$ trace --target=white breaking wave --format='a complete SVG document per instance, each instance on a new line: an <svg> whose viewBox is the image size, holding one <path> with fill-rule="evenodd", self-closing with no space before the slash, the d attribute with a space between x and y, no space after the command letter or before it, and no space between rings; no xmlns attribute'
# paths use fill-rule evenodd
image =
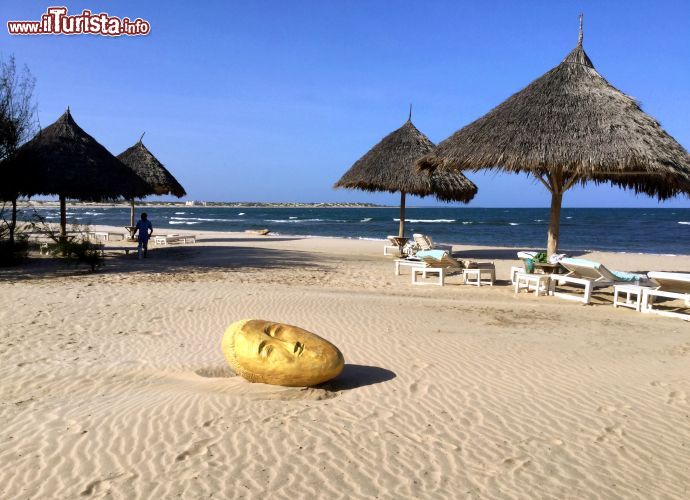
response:
<svg viewBox="0 0 690 500"><path fill-rule="evenodd" d="M566 219L571 219L574 217L570 216L567 216Z"/></svg>
<svg viewBox="0 0 690 500"><path fill-rule="evenodd" d="M240 216L245 215L245 213L243 212L236 214Z"/></svg>
<svg viewBox="0 0 690 500"><path fill-rule="evenodd" d="M186 212L175 212L175 215L182 215L186 214Z"/></svg>
<svg viewBox="0 0 690 500"><path fill-rule="evenodd" d="M92 216L101 215L105 214L102 212L93 212L87 211L82 213L85 215L94 215Z"/></svg>
<svg viewBox="0 0 690 500"><path fill-rule="evenodd" d="M221 219L211 218L183 217L170 217L171 220L179 220L186 221L184 220L195 221L213 222L234 221L241 221L241 219Z"/></svg>
<svg viewBox="0 0 690 500"><path fill-rule="evenodd" d="M690 225L690 222L688 221L679 221L678 224L686 225Z"/></svg>
<svg viewBox="0 0 690 500"><path fill-rule="evenodd" d="M545 220L541 219L535 219L534 222L542 222Z"/></svg>
<svg viewBox="0 0 690 500"><path fill-rule="evenodd" d="M454 219L405 219L405 222L414 223L453 223L457 221ZM396 218L392 220L396 221L394 222L400 222L400 218Z"/></svg>
<svg viewBox="0 0 690 500"><path fill-rule="evenodd" d="M303 219L299 220L292 218L288 219L264 219L264 222L285 223L291 223L312 222L320 222L324 220L322 219ZM332 222L336 222L334 221L329 221Z"/></svg>
<svg viewBox="0 0 690 500"><path fill-rule="evenodd" d="M509 222L509 225L514 226L520 225L519 223L511 222Z"/></svg>
<svg viewBox="0 0 690 500"><path fill-rule="evenodd" d="M462 221L462 224L466 225L471 224L473 224L473 221Z"/></svg>
<svg viewBox="0 0 690 500"><path fill-rule="evenodd" d="M199 224L199 222L189 221L170 221L167 223L172 224L183 224L190 225Z"/></svg>
<svg viewBox="0 0 690 500"><path fill-rule="evenodd" d="M293 219L297 219L299 218L295 216L292 216L288 218L292 220Z"/></svg>
<svg viewBox="0 0 690 500"><path fill-rule="evenodd" d="M372 218L365 218L360 221L362 222L368 222L372 220Z"/></svg>

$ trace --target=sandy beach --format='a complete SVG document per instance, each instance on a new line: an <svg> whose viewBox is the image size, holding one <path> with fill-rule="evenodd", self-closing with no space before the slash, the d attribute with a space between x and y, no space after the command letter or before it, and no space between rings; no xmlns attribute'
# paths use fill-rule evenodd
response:
<svg viewBox="0 0 690 500"><path fill-rule="evenodd" d="M0 272L0 422L0 498L260 498L452 498L689 498L690 488L690 329L685 321L612 308L610 290L596 293L595 305L585 306L556 298L514 293L508 282L509 266L518 264L514 249L454 247L461 255L496 261L498 283L494 287L461 285L458 277L449 277L446 286L411 286L409 274L394 276L392 258L381 255L382 242L321 238L265 237L236 233L200 233L197 244L153 247L147 260L113 253L103 270L93 274L46 259ZM249 383L229 371L220 350L221 337L228 324L243 318L261 318L298 325L333 341L346 357L343 375L318 388L286 388ZM690 272L690 256L596 253L582 255L626 271L664 270Z"/></svg>

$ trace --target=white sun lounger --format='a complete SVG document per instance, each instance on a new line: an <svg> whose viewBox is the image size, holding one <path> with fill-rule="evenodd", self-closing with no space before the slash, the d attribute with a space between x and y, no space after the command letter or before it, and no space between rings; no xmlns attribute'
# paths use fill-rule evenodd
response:
<svg viewBox="0 0 690 500"><path fill-rule="evenodd" d="M495 279L495 266L493 262L458 261L445 251L436 251L440 254L436 256L421 254L417 253L417 255L427 266L411 267L411 278L412 284L435 284L440 286L444 285L446 275L457 273L461 275L464 283L479 286L483 284L493 286ZM438 276L438 281L430 283L425 281L429 274L434 274ZM423 281L417 280L420 275Z"/></svg>
<svg viewBox="0 0 690 500"><path fill-rule="evenodd" d="M187 242L196 243L196 235L188 235L172 234L167 235L160 235L154 237L154 245L166 245L170 243L182 242L186 244Z"/></svg>
<svg viewBox="0 0 690 500"><path fill-rule="evenodd" d="M655 288L651 288L643 290L641 311L645 313L655 313L661 315L680 318L690 322L690 313L684 313L653 308L654 298L660 297L683 300L686 308L690 308L690 273L651 272L647 274L658 286Z"/></svg>
<svg viewBox="0 0 690 500"><path fill-rule="evenodd" d="M585 304L589 304L593 290L599 288L607 287L619 284L639 285L648 282L646 276L619 272L610 270L600 263L583 259L563 258L559 263L569 271L566 275L552 274L550 277L549 294L565 299L579 301ZM556 291L556 285L568 284L582 286L584 290L584 295Z"/></svg>
<svg viewBox="0 0 690 500"><path fill-rule="evenodd" d="M394 236L387 236L387 242L384 246L383 252L384 256L393 255L400 255L401 251L400 247L397 243ZM389 253L390 250L393 253Z"/></svg>
<svg viewBox="0 0 690 500"><path fill-rule="evenodd" d="M452 249L452 245L447 245L434 243L431 236L415 233L413 236L414 241L417 246L417 251L430 250L445 250L451 253Z"/></svg>

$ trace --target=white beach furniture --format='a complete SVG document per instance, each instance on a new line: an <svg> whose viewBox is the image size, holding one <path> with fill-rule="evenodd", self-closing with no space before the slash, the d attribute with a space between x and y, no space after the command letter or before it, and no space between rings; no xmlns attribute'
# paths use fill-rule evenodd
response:
<svg viewBox="0 0 690 500"><path fill-rule="evenodd" d="M95 239L101 239L104 241L109 241L115 237L120 240L124 240L127 239L127 235L121 232L103 231L91 231L87 233L90 238L92 237Z"/></svg>
<svg viewBox="0 0 690 500"><path fill-rule="evenodd" d="M614 287L614 300L613 304L614 308L621 307L626 307L634 309L639 312L641 311L641 307L644 291L651 287L631 284L616 284ZM626 296L622 301L622 295Z"/></svg>
<svg viewBox="0 0 690 500"><path fill-rule="evenodd" d="M401 274L400 270L404 267L414 268L419 267L426 267L427 265L425 262L419 259L411 259L395 259L395 275L397 276Z"/></svg>
<svg viewBox="0 0 690 500"><path fill-rule="evenodd" d="M585 304L589 304L594 289L618 285L634 285L647 284L647 276L608 270L603 264L597 262L583 259L563 258L559 263L569 272L563 275L557 274L550 274L549 294L565 299L579 301ZM556 286L564 284L581 286L585 289L583 295L557 291Z"/></svg>
<svg viewBox="0 0 690 500"><path fill-rule="evenodd" d="M495 280L495 266L493 262L487 262L459 261L450 256L447 251L437 250L417 252L417 255L425 265L411 267L411 278L412 284L422 285L423 284L435 284L443 287L445 282L445 278L448 274L457 273L461 274L463 283L472 285L481 286L482 284L492 286ZM437 275L439 279L435 282L430 282L426 281L428 275Z"/></svg>
<svg viewBox="0 0 690 500"><path fill-rule="evenodd" d="M549 294L550 275L533 273L527 273L523 270L514 274L514 280L515 294L518 294L523 289L528 292L533 291L538 296L543 293L545 295Z"/></svg>
<svg viewBox="0 0 690 500"><path fill-rule="evenodd" d="M387 236L387 242L384 246L383 252L384 256L393 255L400 256L402 252L401 250L402 246L398 243L403 240L406 241L406 238L400 238L396 236Z"/></svg>
<svg viewBox="0 0 690 500"><path fill-rule="evenodd" d="M414 233L413 236L414 241L418 248L417 249L418 251L431 250L445 250L451 253L452 249L452 245L436 244L432 240L431 236L425 235L418 233Z"/></svg>
<svg viewBox="0 0 690 500"><path fill-rule="evenodd" d="M160 235L154 237L154 245L167 245L171 243L183 242L185 244L189 242L194 243L196 242L196 235L169 234L170 235Z"/></svg>
<svg viewBox="0 0 690 500"><path fill-rule="evenodd" d="M648 288L643 291L641 311L645 313L654 313L666 316L675 317L690 321L690 313L683 313L674 311L655 309L653 307L655 297L661 297L682 300L686 308L690 309L690 273L654 272L649 272L648 277L652 279L654 283L658 285L656 288Z"/></svg>

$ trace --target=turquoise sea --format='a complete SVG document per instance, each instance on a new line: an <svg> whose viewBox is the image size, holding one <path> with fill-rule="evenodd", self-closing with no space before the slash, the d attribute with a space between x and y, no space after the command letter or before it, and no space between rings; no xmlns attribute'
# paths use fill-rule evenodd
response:
<svg viewBox="0 0 690 500"><path fill-rule="evenodd" d="M397 208L262 208L176 207L156 208L146 207L147 211L156 231L170 233L177 229L223 231L243 231L247 229L269 228L273 233L284 235L319 236L374 239L382 239L397 232L399 212ZM594 250L673 254L690 254L690 209L626 209L566 208L562 210L560 246L562 250ZM418 232L432 235L437 242L489 246L503 246L538 249L545 247L549 213L547 208L489 208L438 207L434 208L407 208L407 235ZM129 207L107 208L69 208L68 219L70 223L124 226L129 222ZM37 211L51 223L59 220L58 211L54 207ZM30 217L30 212L25 209L23 216Z"/></svg>

